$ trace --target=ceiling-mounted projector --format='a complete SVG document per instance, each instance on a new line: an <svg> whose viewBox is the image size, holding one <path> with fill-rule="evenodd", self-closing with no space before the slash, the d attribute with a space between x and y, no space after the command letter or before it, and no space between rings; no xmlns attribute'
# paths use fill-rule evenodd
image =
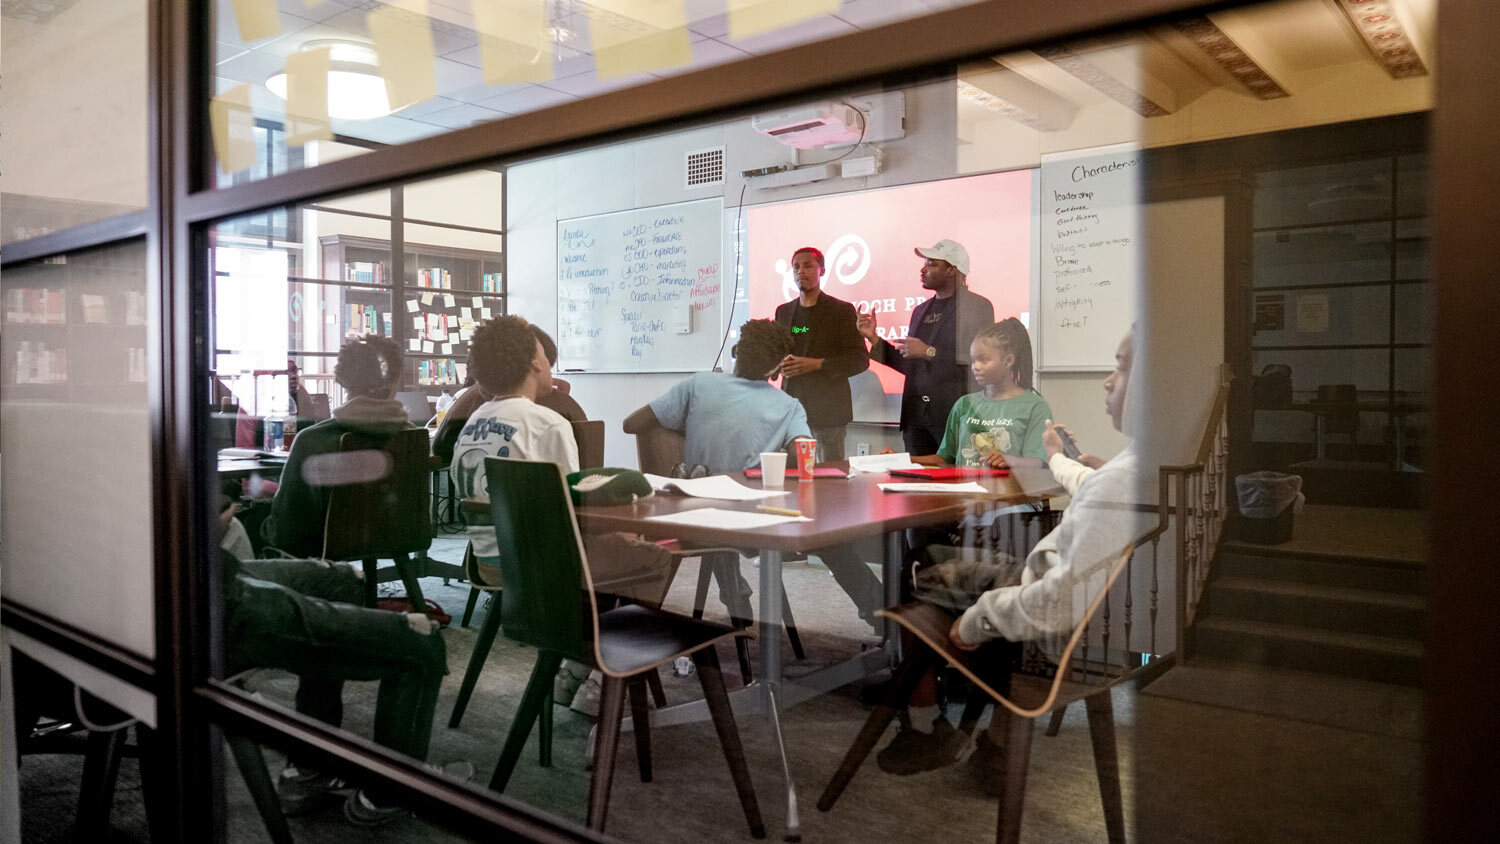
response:
<svg viewBox="0 0 1500 844"><path fill-rule="evenodd" d="M846 146L859 142L863 134L863 115L855 108L839 102L825 102L772 113L753 116L751 123L755 130L785 145L800 149L810 149L834 146Z"/></svg>

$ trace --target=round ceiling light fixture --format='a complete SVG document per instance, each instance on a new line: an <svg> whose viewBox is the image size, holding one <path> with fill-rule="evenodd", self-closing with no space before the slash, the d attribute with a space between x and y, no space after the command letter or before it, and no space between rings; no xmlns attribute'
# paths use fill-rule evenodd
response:
<svg viewBox="0 0 1500 844"><path fill-rule="evenodd" d="M387 116L393 112L388 100L384 81L379 72L377 54L371 45L358 42L330 39L320 39L306 42L299 49L299 53L325 48L330 50L330 64L327 76L327 103L329 116L334 119L364 120ZM265 83L268 90L283 101L287 98L287 74L283 71L270 76Z"/></svg>

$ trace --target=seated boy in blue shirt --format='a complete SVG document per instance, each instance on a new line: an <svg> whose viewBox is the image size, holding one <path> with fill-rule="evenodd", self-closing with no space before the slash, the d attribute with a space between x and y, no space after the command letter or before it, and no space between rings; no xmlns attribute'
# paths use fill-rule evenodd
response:
<svg viewBox="0 0 1500 844"><path fill-rule="evenodd" d="M685 461L689 466L702 465L714 473L734 472L758 466L761 452L791 450L795 439L811 436L802 404L768 382L792 347L791 331L772 320L750 320L740 327L739 341L731 351L735 361L734 373L697 372L628 417L623 424L626 434L641 434L655 424L685 433ZM881 583L849 545L823 549L808 549L819 557L858 608L861 617L877 626L873 613L885 605ZM748 597L749 589L741 577L740 594ZM733 616L738 613L728 597L724 599Z"/></svg>

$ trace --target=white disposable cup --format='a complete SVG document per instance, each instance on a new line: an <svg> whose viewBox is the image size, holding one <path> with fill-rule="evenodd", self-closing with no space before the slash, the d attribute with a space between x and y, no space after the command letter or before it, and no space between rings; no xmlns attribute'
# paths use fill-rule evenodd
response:
<svg viewBox="0 0 1500 844"><path fill-rule="evenodd" d="M785 472L787 461L787 454L783 452L764 452L760 454L763 487L770 488L784 488Z"/></svg>

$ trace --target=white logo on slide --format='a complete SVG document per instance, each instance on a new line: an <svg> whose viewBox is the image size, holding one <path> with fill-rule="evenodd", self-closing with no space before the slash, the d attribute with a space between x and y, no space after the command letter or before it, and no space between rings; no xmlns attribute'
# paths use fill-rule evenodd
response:
<svg viewBox="0 0 1500 844"><path fill-rule="evenodd" d="M857 234L849 233L836 238L825 253L826 268L830 276L846 286L857 284L865 277L869 270L871 261L870 250L866 241ZM775 271L782 279L784 299L798 298L800 293L788 259L778 258L775 264Z"/></svg>
<svg viewBox="0 0 1500 844"><path fill-rule="evenodd" d="M869 270L871 261L869 246L863 238L856 234L850 233L837 238L829 248L827 254L827 261L835 278L844 285L854 285L863 279Z"/></svg>

